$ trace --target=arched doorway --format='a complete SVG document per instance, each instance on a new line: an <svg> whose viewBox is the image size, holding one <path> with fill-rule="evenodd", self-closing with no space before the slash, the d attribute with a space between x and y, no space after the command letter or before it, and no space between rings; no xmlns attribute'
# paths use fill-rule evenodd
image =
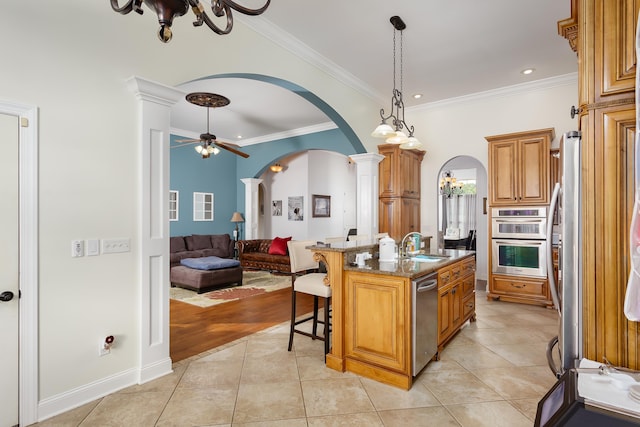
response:
<svg viewBox="0 0 640 427"><path fill-rule="evenodd" d="M476 196L473 211L473 218L466 218L470 221L465 222L465 217L472 214L468 211L468 206L463 206L463 198L457 198L453 200L442 195L438 192L438 248L444 248L446 229L460 229L460 238L464 238L470 230L468 224L473 224L476 232L476 279L486 281L488 277L488 216L486 210L486 204L488 187L487 182L487 171L483 164L476 158L469 156L457 156L444 163L440 169L436 186L440 186L440 180L445 172L451 172L452 176L459 180L467 182L475 181Z"/></svg>

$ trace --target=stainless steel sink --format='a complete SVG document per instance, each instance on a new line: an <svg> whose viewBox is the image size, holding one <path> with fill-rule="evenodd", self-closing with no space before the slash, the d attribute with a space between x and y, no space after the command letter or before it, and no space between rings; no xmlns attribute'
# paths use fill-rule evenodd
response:
<svg viewBox="0 0 640 427"><path fill-rule="evenodd" d="M409 258L413 261L422 262L436 262L444 260L450 257L449 256L443 255L442 255L420 254L421 255L416 255Z"/></svg>

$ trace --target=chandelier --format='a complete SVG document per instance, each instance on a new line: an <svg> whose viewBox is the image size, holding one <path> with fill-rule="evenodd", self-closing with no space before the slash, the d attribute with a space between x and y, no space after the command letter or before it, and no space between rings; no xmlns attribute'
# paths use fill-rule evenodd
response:
<svg viewBox="0 0 640 427"><path fill-rule="evenodd" d="M233 26L233 20L232 9L244 14L253 16L262 14L270 4L270 0L266 0L266 3L261 7L257 9L250 9L242 6L231 0L211 0L211 11L217 18L226 17L226 27L223 29L217 26L208 16L202 3L198 0L129 0L121 7L118 0L111 0L111 5L113 10L124 15L134 11L141 15L143 14L142 3L144 3L157 14L160 25L158 36L161 41L165 43L169 42L172 37L171 26L175 17L184 15L190 6L197 19L193 23L194 26L200 26L204 23L217 34L222 35L230 33Z"/></svg>
<svg viewBox="0 0 640 427"><path fill-rule="evenodd" d="M440 190L440 194L450 199L453 196L458 196L462 195L463 191L463 183L458 181L453 175L451 171L445 171L442 175L439 186Z"/></svg>
<svg viewBox="0 0 640 427"><path fill-rule="evenodd" d="M381 123L376 128L371 135L378 138L386 138L385 142L399 144L401 149L416 149L423 146L414 135L414 127L406 124L404 116L404 106L402 90L403 86L403 30L407 27L399 16L392 16L390 21L394 28L393 43L393 88L390 111L389 115L385 116L384 108L380 110ZM396 63L398 62L396 58L396 33L400 32L400 56L399 60L400 76L400 89L396 89ZM386 122L391 119L392 126ZM403 130L408 131L408 136Z"/></svg>

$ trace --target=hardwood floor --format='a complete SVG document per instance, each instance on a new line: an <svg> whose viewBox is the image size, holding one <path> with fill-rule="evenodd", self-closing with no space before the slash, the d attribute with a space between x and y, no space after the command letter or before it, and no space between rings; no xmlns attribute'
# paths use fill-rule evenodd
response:
<svg viewBox="0 0 640 427"><path fill-rule="evenodd" d="M214 307L202 308L186 303L170 299L170 354L172 361L176 362L267 328L281 323L290 319L291 307L291 289L287 288L265 294L226 303ZM298 294L297 303L297 316L312 311L313 307L313 297L305 294Z"/></svg>

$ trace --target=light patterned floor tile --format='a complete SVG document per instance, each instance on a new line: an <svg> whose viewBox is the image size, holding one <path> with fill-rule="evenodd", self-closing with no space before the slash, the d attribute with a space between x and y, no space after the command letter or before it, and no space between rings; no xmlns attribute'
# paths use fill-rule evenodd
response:
<svg viewBox="0 0 640 427"><path fill-rule="evenodd" d="M515 408L506 401L494 401L492 402L486 402L447 406L447 408L462 427L531 427L531 421Z"/></svg>
<svg viewBox="0 0 640 427"><path fill-rule="evenodd" d="M325 367L323 342L295 334L293 351L288 352L289 321L174 364L172 374L142 385L133 386L35 425L49 427L93 427L116 426L157 427L197 425L201 427L274 427L365 426L406 427L430 425L441 427L531 426L535 417L537 403L556 380L546 365L546 342L558 332L556 311L540 307L486 300L486 292L476 292L477 322L469 323L447 344L438 361L431 361L415 380L409 392L351 374L335 371Z"/></svg>

